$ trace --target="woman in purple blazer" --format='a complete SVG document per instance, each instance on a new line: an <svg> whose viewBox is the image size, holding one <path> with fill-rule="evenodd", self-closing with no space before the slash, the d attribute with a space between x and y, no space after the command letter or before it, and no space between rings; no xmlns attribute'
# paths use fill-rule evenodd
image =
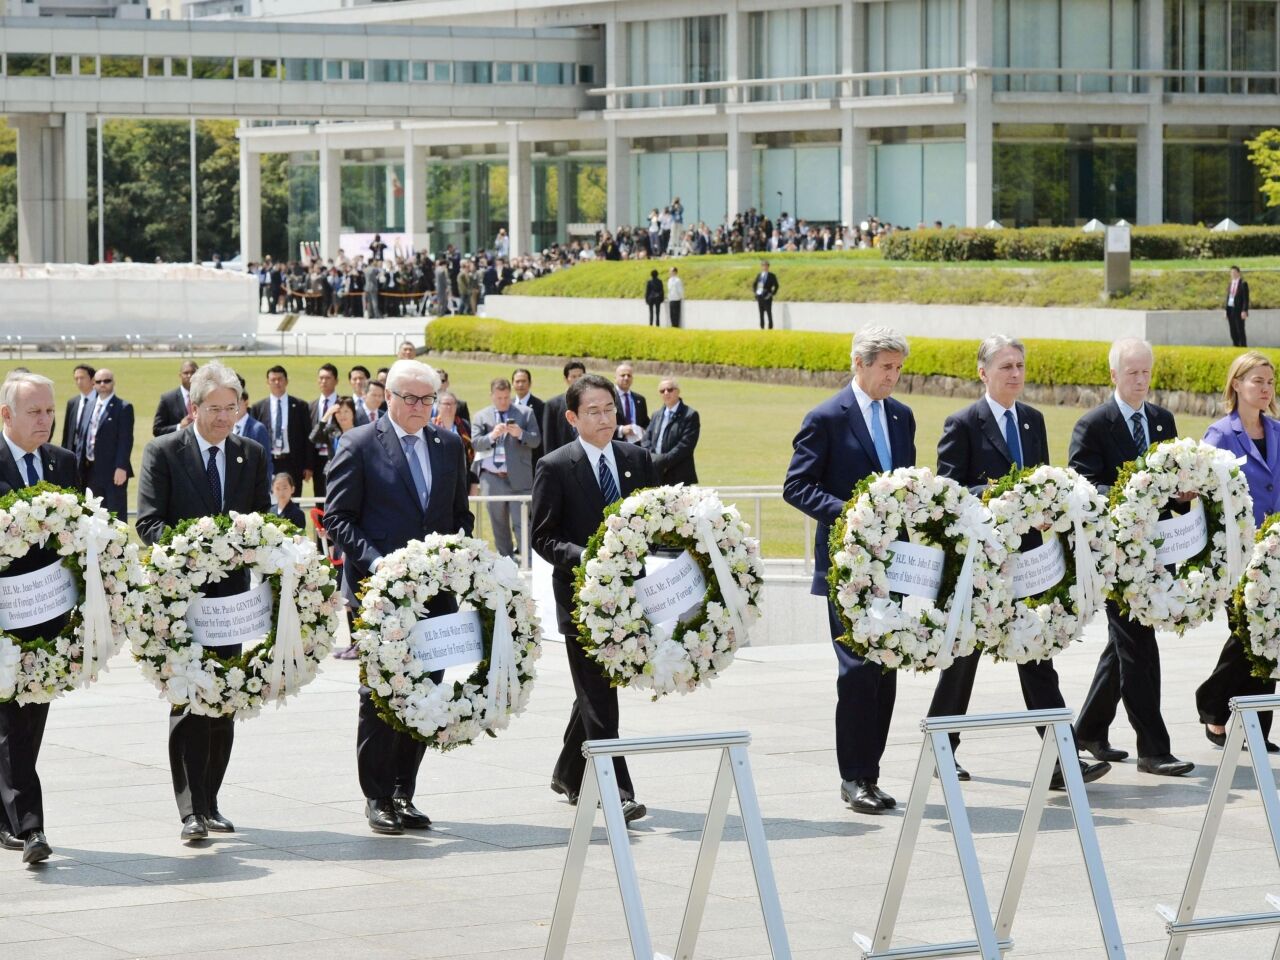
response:
<svg viewBox="0 0 1280 960"><path fill-rule="evenodd" d="M1223 394L1228 415L1210 425L1204 438L1205 442L1246 458L1243 468L1252 499L1255 524L1260 527L1267 516L1280 511L1280 421L1276 421L1275 371L1271 361L1262 354L1250 351L1238 357L1231 365ZM1251 666L1239 641L1232 636L1227 642L1212 673L1196 691L1196 704L1208 739L1221 747L1225 741L1225 730L1229 717L1228 701L1231 697L1275 693L1275 680L1262 680L1251 675ZM1259 715L1264 736L1268 737L1273 715L1268 711ZM1278 753L1280 747L1267 740L1267 752Z"/></svg>

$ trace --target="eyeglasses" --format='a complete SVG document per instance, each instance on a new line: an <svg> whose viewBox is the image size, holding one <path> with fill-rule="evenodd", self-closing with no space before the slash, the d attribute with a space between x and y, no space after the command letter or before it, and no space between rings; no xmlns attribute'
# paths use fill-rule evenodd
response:
<svg viewBox="0 0 1280 960"><path fill-rule="evenodd" d="M579 411L579 416L584 416L594 418L606 418L616 415L617 407L611 404L603 407L591 407L585 408Z"/></svg>
<svg viewBox="0 0 1280 960"><path fill-rule="evenodd" d="M236 404L229 406L202 406L199 408L216 417L231 415L237 413L239 408Z"/></svg>
<svg viewBox="0 0 1280 960"><path fill-rule="evenodd" d="M94 382L97 385L102 385L109 384L113 382L113 378L109 378L105 379L95 379Z"/></svg>
<svg viewBox="0 0 1280 960"><path fill-rule="evenodd" d="M659 392L663 394L676 392L678 388L672 387L666 388L660 388Z"/></svg>
<svg viewBox="0 0 1280 960"><path fill-rule="evenodd" d="M432 394L419 396L402 393L392 390L391 393L395 396L400 398L407 406L414 407L421 404L432 405L436 402L436 395Z"/></svg>

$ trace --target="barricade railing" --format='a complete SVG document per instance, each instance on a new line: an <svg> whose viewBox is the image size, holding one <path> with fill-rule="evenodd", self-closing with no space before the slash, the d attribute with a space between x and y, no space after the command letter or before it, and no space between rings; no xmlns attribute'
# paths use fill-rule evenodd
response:
<svg viewBox="0 0 1280 960"><path fill-rule="evenodd" d="M1195 913L1224 809L1241 755L1242 744L1247 746L1250 763L1258 789L1274 851L1280 860L1280 796L1268 757L1266 743L1258 715L1259 711L1280 710L1280 694L1232 698L1229 703L1232 715L1220 763L1215 776L1201 829L1180 903L1176 909L1162 904L1155 908L1165 920L1169 941L1165 955L1166 960L1182 957L1188 936L1235 931L1248 928L1280 926L1280 897L1269 893L1265 898L1277 910L1197 919ZM1280 940L1279 936L1270 956L1280 959Z"/></svg>
<svg viewBox="0 0 1280 960"><path fill-rule="evenodd" d="M633 960L654 960L655 956L645 914L612 758L709 750L720 750L721 757L673 960L693 960L715 862L726 821L731 793L735 791L772 958L790 960L791 955L747 752L751 734L745 731L642 738L586 741L581 749L587 760L544 960L563 960L599 802L620 891Z"/></svg>
<svg viewBox="0 0 1280 960"><path fill-rule="evenodd" d="M1121 960L1125 955L1109 884L1106 878L1071 728L1072 712L1067 708L996 714L926 718L920 723L924 736L880 913L872 937L854 934L864 960L914 960L977 954L984 960L998 960L1013 946L1012 928L1056 762L1060 766L1101 931L1106 958ZM949 735L955 731L1046 727L997 915L993 919L983 881L969 818L961 790ZM892 940L934 773L940 783L975 932L975 939L914 946L892 947Z"/></svg>

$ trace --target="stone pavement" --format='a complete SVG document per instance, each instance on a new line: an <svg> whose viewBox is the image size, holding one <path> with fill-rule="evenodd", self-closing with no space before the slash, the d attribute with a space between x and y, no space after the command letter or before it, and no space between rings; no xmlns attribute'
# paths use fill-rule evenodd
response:
<svg viewBox="0 0 1280 960"><path fill-rule="evenodd" d="M425 759L418 798L437 826L426 836L374 837L364 823L354 761L356 665L334 660L294 704L241 724L221 806L241 832L184 847L168 782L165 707L124 657L92 690L75 692L53 706L41 762L53 859L40 868L24 868L17 853L0 850L0 951L16 960L156 957L366 960L462 957L478 960L533 960L542 956L574 810L548 790L548 777L572 696L561 645L548 643L531 709L499 738ZM875 818L854 814L839 801L833 746L834 658L826 642L753 648L710 689L657 702L623 694L624 735L746 729L754 735L751 757L794 957L854 958L853 932L872 930L901 821L901 813ZM1176 752L1199 766L1177 782L1138 774L1131 760L1088 789L1129 958L1160 958L1166 938L1154 904L1177 902L1218 756L1197 725L1191 694L1216 657L1225 629L1220 621L1182 637L1164 636L1164 701ZM716 762L715 755L683 754L633 763L638 792L651 811L633 830L633 846L657 951L672 953ZM1055 960L1104 955L1065 798L1053 795L1036 849L1014 934L1015 955ZM959 753L975 779L965 787L992 902L996 902L1038 743L1029 731L968 738ZM1261 910L1280 878L1248 770L1238 773L1199 914ZM898 942L972 937L949 832L935 786L902 910ZM697 953L702 958L764 958L768 952L737 817L731 816ZM569 956L589 960L631 957L608 849L599 841L590 849ZM917 724L932 691L933 679L903 676L882 786L904 799L921 740ZM1079 704L1100 651L1104 625L1094 624L1086 641L1058 659L1068 703ZM1190 941L1188 958L1268 957L1274 935L1247 932ZM985 662L979 673L974 710L1021 709L1014 668ZM1132 750L1133 734L1122 718L1112 732L1115 744Z"/></svg>

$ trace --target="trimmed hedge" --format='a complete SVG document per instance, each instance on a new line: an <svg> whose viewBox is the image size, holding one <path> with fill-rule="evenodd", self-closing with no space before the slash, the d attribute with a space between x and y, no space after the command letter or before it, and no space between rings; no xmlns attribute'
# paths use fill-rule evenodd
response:
<svg viewBox="0 0 1280 960"><path fill-rule="evenodd" d="M815 372L844 371L849 368L850 335L788 331L703 331L622 325L586 325L513 323L489 318L449 317L434 320L426 327L426 344L431 350L562 357L585 356L610 360L639 360L735 366L756 369L796 369ZM1048 385L1105 385L1110 382L1106 343L1058 340L1027 340L1027 382ZM1156 347L1156 386L1161 389L1213 394L1221 391L1228 365L1241 351L1227 347ZM976 340L952 340L911 337L906 373L976 380ZM1280 368L1280 351L1266 351Z"/></svg>
<svg viewBox="0 0 1280 960"><path fill-rule="evenodd" d="M996 229L949 228L900 231L882 239L879 247L885 259L936 262L981 261L1077 262L1103 260L1103 232L1086 233L1076 228L1052 228ZM1175 225L1133 227L1131 235L1134 260L1233 259L1280 254L1280 227L1249 227L1229 232L1215 232L1207 228Z"/></svg>

